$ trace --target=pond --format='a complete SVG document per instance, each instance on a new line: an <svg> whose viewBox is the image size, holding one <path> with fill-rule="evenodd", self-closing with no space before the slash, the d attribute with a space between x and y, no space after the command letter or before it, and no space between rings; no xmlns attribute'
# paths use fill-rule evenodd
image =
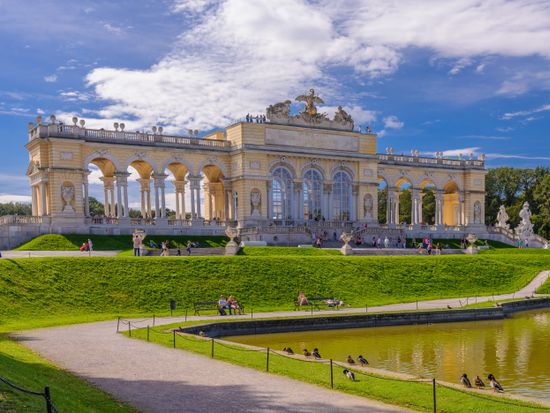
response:
<svg viewBox="0 0 550 413"><path fill-rule="evenodd" d="M451 323L424 325L351 329L290 333L266 334L250 336L226 337L226 339L241 343L278 349L289 346L296 352L317 347L323 358L345 361L349 354L355 358L360 354L367 358L371 367L412 374L420 377L437 379L457 383L461 374L465 372L472 379L479 374L488 386L487 375L492 372L503 386L505 391L550 400L550 308L520 313L506 320Z"/></svg>

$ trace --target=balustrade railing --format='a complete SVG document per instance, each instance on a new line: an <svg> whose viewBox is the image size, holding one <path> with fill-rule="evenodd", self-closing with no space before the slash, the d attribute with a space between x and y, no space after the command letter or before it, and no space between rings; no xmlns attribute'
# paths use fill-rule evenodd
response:
<svg viewBox="0 0 550 413"><path fill-rule="evenodd" d="M390 162L403 164L435 166L456 167L473 167L484 168L484 161L480 159L459 159L437 158L403 155L385 154L378 154L377 156L378 160L385 162Z"/></svg>
<svg viewBox="0 0 550 413"><path fill-rule="evenodd" d="M132 132L83 128L75 125L53 124L48 125L40 125L34 128L29 131L29 140L48 137L56 137L85 139L97 141L108 142L141 143L153 145L158 144L164 144L178 146L188 146L218 148L229 148L232 142L221 140L209 139L188 137L172 135L164 135L145 132Z"/></svg>
<svg viewBox="0 0 550 413"><path fill-rule="evenodd" d="M41 224L43 221L43 217L39 216L28 216L10 215L0 216L0 225L26 224Z"/></svg>

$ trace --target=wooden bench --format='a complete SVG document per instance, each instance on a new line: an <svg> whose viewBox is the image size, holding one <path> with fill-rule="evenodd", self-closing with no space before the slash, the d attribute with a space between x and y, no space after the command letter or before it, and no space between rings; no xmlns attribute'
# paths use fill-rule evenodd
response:
<svg viewBox="0 0 550 413"><path fill-rule="evenodd" d="M321 306L325 305L330 308L334 308L339 309L339 305L330 305L326 302L330 300L335 301L341 301L331 297L313 297L311 298L307 298L308 302L308 304L300 306L298 301L296 299L294 303L295 307L294 310L296 311L298 308L303 307L313 307L313 309L320 310Z"/></svg>
<svg viewBox="0 0 550 413"><path fill-rule="evenodd" d="M219 313L219 308L218 301L203 301L199 302L195 302L193 305L194 305L194 314L196 315L200 315L200 311L215 311ZM244 314L244 306L240 302L236 302L240 308L241 315L242 314ZM226 313L229 313L229 309L227 308L225 309Z"/></svg>

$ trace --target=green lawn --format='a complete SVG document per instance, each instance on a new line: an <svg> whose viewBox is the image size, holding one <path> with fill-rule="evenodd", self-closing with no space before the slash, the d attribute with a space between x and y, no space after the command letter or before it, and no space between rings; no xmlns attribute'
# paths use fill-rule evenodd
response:
<svg viewBox="0 0 550 413"><path fill-rule="evenodd" d="M326 255L338 256L342 254L337 250L328 250L316 248L283 247L271 246L264 247L244 247L239 251L239 255L254 256L328 256Z"/></svg>
<svg viewBox="0 0 550 413"><path fill-rule="evenodd" d="M89 237L92 241L94 250L102 251L113 250L126 250L132 247L132 239L131 235L121 235L117 236L107 235L67 234L50 234L37 237L26 243L16 248L16 250L35 251L55 251L78 250ZM199 242L203 247L223 247L229 239L223 236L159 236L151 235L146 237L145 242L148 246L149 240L159 244L163 241L168 240L171 248L186 245L188 240L195 242Z"/></svg>
<svg viewBox="0 0 550 413"><path fill-rule="evenodd" d="M337 365L333 366L334 389L425 412L432 412L433 395L431 383L400 380L384 376L362 373L356 369L356 382L349 381L342 373L343 367ZM535 405L491 396L488 391L481 395L462 392L439 385L437 388L438 412L453 413L523 413L543 411ZM301 359L290 358L270 352L269 363L269 372L330 388L330 365L326 362L306 362ZM221 344L214 341L214 358L262 371L266 371L267 363L266 351L243 351L243 347L225 343ZM212 344L211 340L177 335L175 341L176 348L194 352L210 357L212 356ZM167 327L151 329L148 340L167 347L174 347L174 335L164 332ZM147 339L147 329L132 330L132 339Z"/></svg>
<svg viewBox="0 0 550 413"><path fill-rule="evenodd" d="M487 254L475 256L403 257L346 257L338 255L203 257L103 257L6 259L0 260L0 333L40 327L101 320L123 315L128 317L146 314L167 315L169 298L174 297L178 302L178 312L195 301L215 299L220 293L233 294L253 311L290 309L298 291L302 289L309 295L334 295L357 307L443 297L511 292L523 286L542 269L550 269L550 253ZM38 390L42 386L51 384L54 401L59 401L59 411L126 412L127 408L118 406L109 397L69 374L55 368L23 347L4 338L0 346L0 375L8 377L16 383ZM17 412L34 411L26 405L33 402L0 386L0 411ZM378 396L382 400L388 400L402 392L393 390ZM293 377L310 381L325 373L314 373L311 379L289 374ZM375 390L377 379L370 379L366 387ZM342 389L350 384L344 381L337 386Z"/></svg>

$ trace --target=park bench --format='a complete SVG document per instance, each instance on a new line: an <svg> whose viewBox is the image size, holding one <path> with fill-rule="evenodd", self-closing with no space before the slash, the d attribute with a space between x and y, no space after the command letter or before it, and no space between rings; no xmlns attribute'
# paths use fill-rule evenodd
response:
<svg viewBox="0 0 550 413"><path fill-rule="evenodd" d="M307 298L309 304L300 306L298 300L295 300L294 304L295 306L294 310L296 311L298 308L303 307L312 307L313 309L320 310L323 305L327 306L327 307L339 309L339 305L330 305L326 302L330 300L335 301L340 301L332 297L313 297L311 298Z"/></svg>
<svg viewBox="0 0 550 413"><path fill-rule="evenodd" d="M218 301L199 301L201 302L196 302L192 305L194 305L194 314L196 315L200 315L200 311L214 311L219 312L219 310ZM238 304L240 308L241 314L244 314L244 305L237 301L237 305ZM226 309L226 313L230 313L228 309Z"/></svg>

